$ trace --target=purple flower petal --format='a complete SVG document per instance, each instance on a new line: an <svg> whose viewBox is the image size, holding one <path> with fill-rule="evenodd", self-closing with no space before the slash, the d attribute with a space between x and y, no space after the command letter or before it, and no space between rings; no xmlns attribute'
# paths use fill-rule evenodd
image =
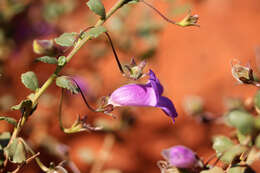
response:
<svg viewBox="0 0 260 173"><path fill-rule="evenodd" d="M160 83L159 79L155 76L154 72L150 69L149 72L150 79L149 77L149 81L148 85L150 82L155 91L158 97L162 95L163 91L163 87Z"/></svg>
<svg viewBox="0 0 260 173"><path fill-rule="evenodd" d="M150 78L148 83L144 85L140 84L131 84L125 85L115 90L110 96L108 100L108 104L111 104L116 107L117 106L146 106L157 107L161 108L164 112L174 120L177 116L177 113L175 108L171 100L166 97L162 96L161 96L163 92L163 87L160 83L160 82L151 69L149 73Z"/></svg>
<svg viewBox="0 0 260 173"><path fill-rule="evenodd" d="M177 112L171 100L166 97L162 96L160 96L159 100L156 106L157 107L161 108L165 113L166 114L172 118L173 122L175 122L175 118L177 117Z"/></svg>
<svg viewBox="0 0 260 173"><path fill-rule="evenodd" d="M109 104L113 104L115 106L155 106L157 102L156 96L154 91L152 87L149 87L145 85L135 84L130 84L121 87L115 90L111 95L109 100Z"/></svg>

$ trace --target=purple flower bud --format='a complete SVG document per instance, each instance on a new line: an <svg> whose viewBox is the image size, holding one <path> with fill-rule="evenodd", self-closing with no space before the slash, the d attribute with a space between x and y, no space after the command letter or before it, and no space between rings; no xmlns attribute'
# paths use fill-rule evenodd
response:
<svg viewBox="0 0 260 173"><path fill-rule="evenodd" d="M159 81L152 70L150 70L149 73L150 78L147 84L131 84L125 85L115 90L110 96L108 100L108 104L111 104L116 107L119 106L144 106L157 107L161 108L164 112L174 120L177 116L177 113L175 108L171 100L166 97L162 96L163 90L163 88Z"/></svg>
<svg viewBox="0 0 260 173"><path fill-rule="evenodd" d="M175 146L168 149L163 150L161 154L170 164L171 165L178 168L193 168L197 165L198 161L194 152L188 148L183 146Z"/></svg>

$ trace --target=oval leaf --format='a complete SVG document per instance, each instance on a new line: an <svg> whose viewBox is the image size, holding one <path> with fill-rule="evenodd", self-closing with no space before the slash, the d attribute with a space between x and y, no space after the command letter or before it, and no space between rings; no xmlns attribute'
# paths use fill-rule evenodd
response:
<svg viewBox="0 0 260 173"><path fill-rule="evenodd" d="M59 87L64 88L70 90L73 94L77 94L78 93L78 89L74 82L68 77L66 76L61 76L57 78L56 81L56 85Z"/></svg>
<svg viewBox="0 0 260 173"><path fill-rule="evenodd" d="M99 26L91 29L86 33L88 37L89 36L91 38L96 38L101 34L105 32L107 32L106 28L102 26Z"/></svg>
<svg viewBox="0 0 260 173"><path fill-rule="evenodd" d="M46 56L42 56L44 57L40 57L35 60L38 61L45 63L52 64L57 64L58 62L58 60L54 57Z"/></svg>
<svg viewBox="0 0 260 173"><path fill-rule="evenodd" d="M28 88L34 91L37 89L38 89L38 80L34 72L30 71L29 72L23 73L21 76L21 80L24 85Z"/></svg>
<svg viewBox="0 0 260 173"><path fill-rule="evenodd" d="M215 150L218 154L219 155L224 152L228 150L228 149L234 145L234 144L228 137L224 136L216 136L215 138L214 136L213 143L213 149L215 149Z"/></svg>
<svg viewBox="0 0 260 173"><path fill-rule="evenodd" d="M87 5L90 9L92 11L96 14L100 16L102 20L106 18L106 12L104 6L100 0L89 0L87 3Z"/></svg>
<svg viewBox="0 0 260 173"><path fill-rule="evenodd" d="M252 132L254 128L254 117L249 113L245 111L239 110L234 110L230 112L229 113L227 116L228 123L232 126L237 128L241 133L245 135L248 134Z"/></svg>
<svg viewBox="0 0 260 173"><path fill-rule="evenodd" d="M8 147L4 149L4 151L8 157L9 160L14 163L23 163L26 159L26 152L25 147L23 143L19 138L15 138L12 142Z"/></svg>
<svg viewBox="0 0 260 173"><path fill-rule="evenodd" d="M15 119L10 117L0 116L0 121L3 120L15 126L16 126L16 122L17 123Z"/></svg>
<svg viewBox="0 0 260 173"><path fill-rule="evenodd" d="M55 38L55 42L59 45L61 46L68 47L73 46L75 40L78 35L77 33L73 32L71 33L64 33L60 36L57 38Z"/></svg>
<svg viewBox="0 0 260 173"><path fill-rule="evenodd" d="M235 157L240 155L248 149L244 146L236 145L230 148L226 151L223 154L220 158L220 160L224 162L229 164L233 162L231 161L233 161Z"/></svg>

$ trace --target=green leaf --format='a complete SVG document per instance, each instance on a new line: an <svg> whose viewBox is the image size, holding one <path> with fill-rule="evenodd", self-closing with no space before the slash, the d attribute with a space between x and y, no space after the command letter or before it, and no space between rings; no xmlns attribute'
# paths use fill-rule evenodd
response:
<svg viewBox="0 0 260 173"><path fill-rule="evenodd" d="M214 167L208 170L201 171L200 173L224 173L224 170L222 168L218 167Z"/></svg>
<svg viewBox="0 0 260 173"><path fill-rule="evenodd" d="M254 129L254 117L249 113L245 111L239 110L234 110L230 112L229 112L227 116L228 123L232 126L237 128L241 133L245 135L251 133Z"/></svg>
<svg viewBox="0 0 260 173"><path fill-rule="evenodd" d="M40 57L35 60L38 61L45 63L52 64L57 64L58 62L58 60L54 57L46 56L42 56L44 57Z"/></svg>
<svg viewBox="0 0 260 173"><path fill-rule="evenodd" d="M10 117L0 116L0 121L3 120L15 126L16 126L17 123L15 119Z"/></svg>
<svg viewBox="0 0 260 173"><path fill-rule="evenodd" d="M21 76L21 80L24 85L28 88L34 91L39 88L38 85L38 81L37 77L34 72L30 71L29 72L23 73Z"/></svg>
<svg viewBox="0 0 260 173"><path fill-rule="evenodd" d="M105 32L107 32L106 28L102 26L98 26L98 27L93 28L89 30L86 34L86 36L89 36L91 38L96 38L100 35Z"/></svg>
<svg viewBox="0 0 260 173"><path fill-rule="evenodd" d="M66 76L61 76L57 78L56 81L56 85L59 87L64 88L70 90L73 94L77 94L78 93L78 89L74 82L68 77Z"/></svg>
<svg viewBox="0 0 260 173"><path fill-rule="evenodd" d="M65 56L60 56L58 60L58 66L64 66L65 65L67 61Z"/></svg>
<svg viewBox="0 0 260 173"><path fill-rule="evenodd" d="M96 14L100 16L102 20L106 18L106 12L104 6L100 0L89 0L87 3L87 5L90 9L92 11Z"/></svg>
<svg viewBox="0 0 260 173"><path fill-rule="evenodd" d="M77 33L73 32L71 33L64 33L60 36L57 38L55 38L55 42L61 46L68 47L73 46L74 44L74 42L76 38L78 35Z"/></svg>
<svg viewBox="0 0 260 173"><path fill-rule="evenodd" d="M260 110L260 91L259 89L254 97L254 101L255 107L257 110Z"/></svg>
<svg viewBox="0 0 260 173"><path fill-rule="evenodd" d="M255 144L258 149L260 149L260 134L256 137L255 142Z"/></svg>
<svg viewBox="0 0 260 173"><path fill-rule="evenodd" d="M220 158L220 160L224 162L229 164L233 161L235 157L240 155L248 149L244 146L236 145L230 148L226 151L223 154Z"/></svg>
<svg viewBox="0 0 260 173"><path fill-rule="evenodd" d="M8 157L9 160L14 163L23 163L26 159L26 152L25 147L23 143L20 138L15 138L9 146L4 149L4 151Z"/></svg>
<svg viewBox="0 0 260 173"><path fill-rule="evenodd" d="M246 145L251 146L252 144L252 139L250 135L246 135L242 134L238 129L236 132L236 134L238 139L241 145Z"/></svg>
<svg viewBox="0 0 260 173"><path fill-rule="evenodd" d="M254 125L256 129L260 130L260 116L256 116L255 118Z"/></svg>
<svg viewBox="0 0 260 173"><path fill-rule="evenodd" d="M18 105L12 106L12 108L10 109L15 110L19 110L22 112L28 113L24 116L28 116L30 115L36 110L37 106L38 105L34 105L33 107L32 102L30 99L25 99L27 100L22 100Z"/></svg>
<svg viewBox="0 0 260 173"><path fill-rule="evenodd" d="M215 150L219 157L223 152L225 152L235 144L227 137L225 136L217 136L213 138L213 149L215 149Z"/></svg>

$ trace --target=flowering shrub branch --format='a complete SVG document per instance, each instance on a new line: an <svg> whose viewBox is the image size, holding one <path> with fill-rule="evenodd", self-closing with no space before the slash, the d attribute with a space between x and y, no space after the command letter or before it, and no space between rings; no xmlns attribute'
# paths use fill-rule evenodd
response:
<svg viewBox="0 0 260 173"><path fill-rule="evenodd" d="M83 131L95 130L99 130L99 127L93 127L86 123L86 116L83 118L78 118L70 128L64 128L62 121L62 112L63 90L66 89L70 91L74 94L80 93L85 103L90 110L94 112L102 112L110 115L115 107L124 106L142 106L157 107L163 110L165 114L169 116L174 122L177 115L176 110L172 102L169 98L162 96L163 88L159 80L151 69L148 74L142 73L146 63L143 61L137 65L133 58L129 65L122 66L120 62L111 38L106 29L102 25L118 10L125 5L129 3L143 2L147 6L151 8L161 16L166 21L176 25L184 27L189 26L197 26L198 15L193 16L189 15L179 22L172 21L166 17L150 4L142 0L118 0L111 9L107 13L105 8L100 0L89 0L87 4L91 11L98 15L100 18L94 26L88 27L79 33L65 33L54 39L50 40L35 40L33 43L34 52L38 54L44 54L45 56L36 59L36 61L56 65L56 69L46 81L40 87L36 74L31 71L22 74L21 79L23 84L29 89L33 91L26 99L22 100L19 104L12 107L13 110L19 110L21 113L21 117L18 122L8 117L1 117L0 120L4 120L14 125L13 135L7 134L8 141L4 146L0 145L4 152L4 163L0 170L2 172L8 172L7 166L10 161L18 167L12 172L16 173L26 164L35 159L40 168L45 172L67 172L60 163L58 166L52 164L48 167L43 164L38 157L40 153L35 153L31 148L19 135L24 125L37 108L38 100L49 87L55 82L58 87L62 88L61 98L59 108L59 122L61 130L65 133L75 133ZM119 69L122 74L129 79L137 80L146 75L150 77L146 84L133 84L125 85L117 89L109 96L104 98L103 103L96 109L92 108L87 101L82 90L76 80L70 78L66 76L60 76L60 72L79 50L91 39L99 37L104 32L110 44ZM104 142L110 141L110 149L114 142L114 136L109 135ZM67 56L63 55L70 50ZM28 153L31 157L27 158Z"/></svg>

